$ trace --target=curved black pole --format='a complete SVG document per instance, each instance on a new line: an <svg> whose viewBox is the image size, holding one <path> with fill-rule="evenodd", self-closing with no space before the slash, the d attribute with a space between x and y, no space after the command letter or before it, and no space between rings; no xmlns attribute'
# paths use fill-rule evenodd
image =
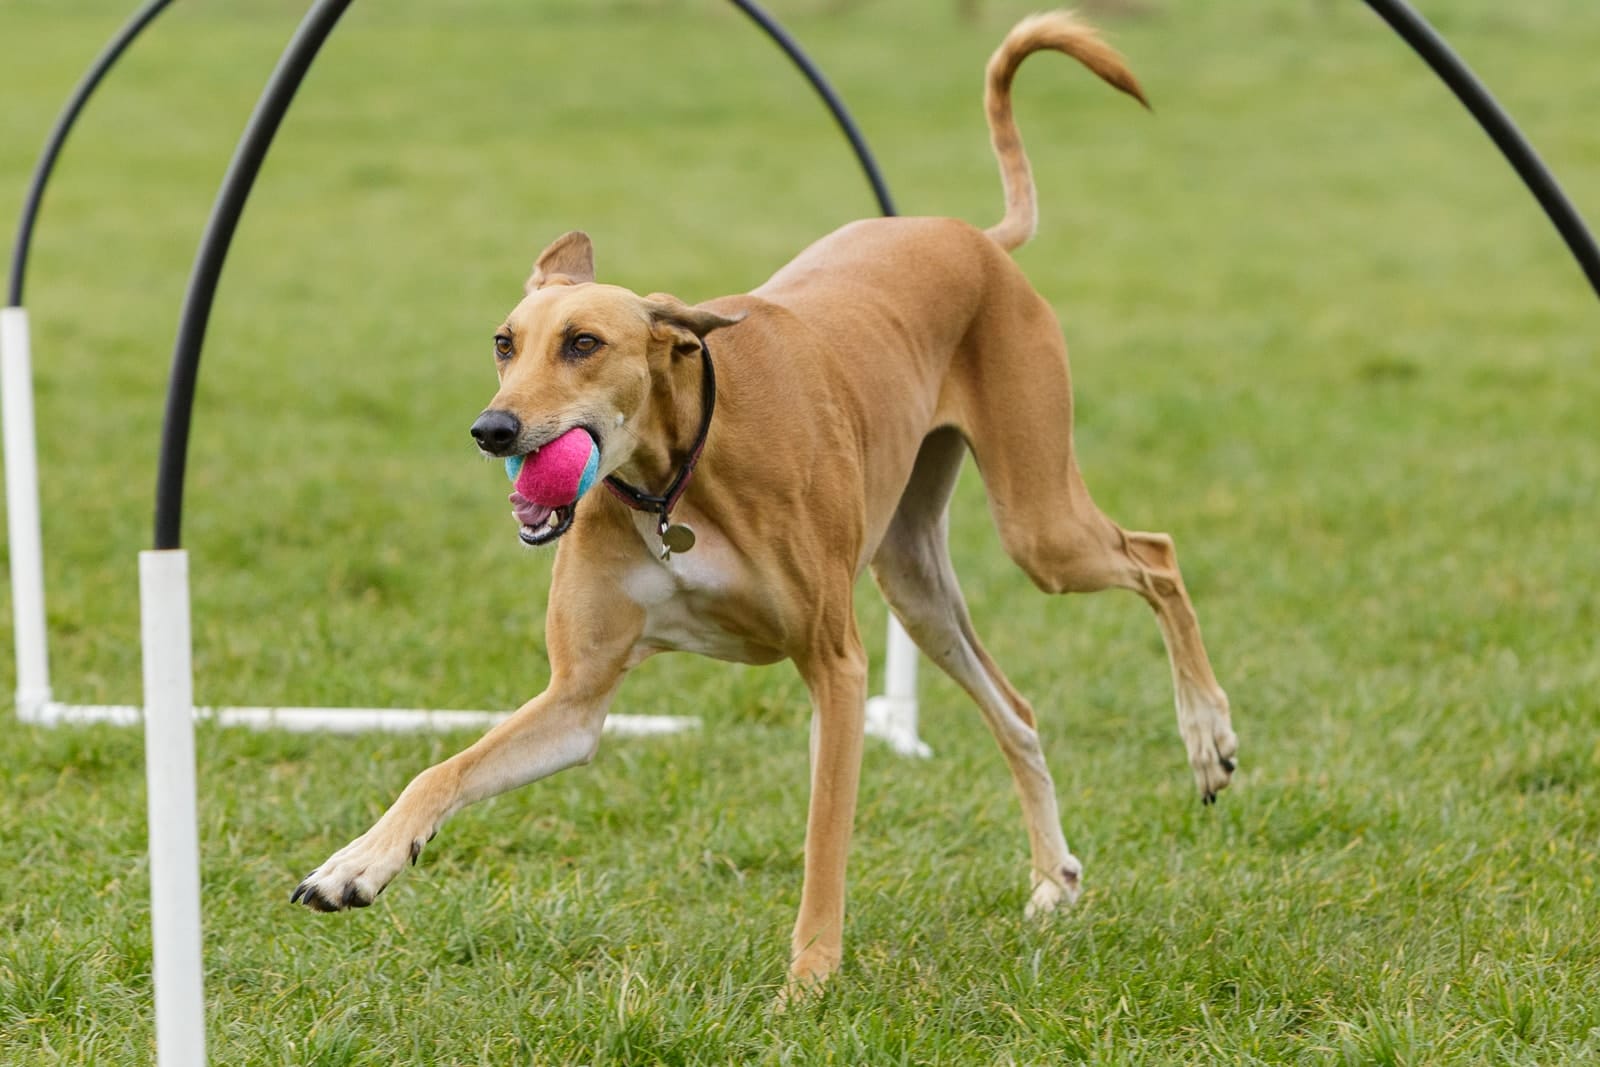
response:
<svg viewBox="0 0 1600 1067"><path fill-rule="evenodd" d="M1600 252L1583 221L1540 158L1488 91L1424 18L1402 0L1366 0L1370 7L1394 29L1429 65L1464 104L1504 154L1538 200L1586 274L1596 293L1600 297Z"/></svg>
<svg viewBox="0 0 1600 1067"><path fill-rule="evenodd" d="M302 22L275 69L240 140L216 200L191 275L174 352L158 469L155 521L155 549L179 549L186 459L202 344L223 263L245 203L272 140L307 70L351 0L317 0ZM884 215L895 214L889 194L870 152L844 106L811 61L773 19L748 0L732 0L775 40L809 79L851 143L871 183Z"/></svg>
<svg viewBox="0 0 1600 1067"><path fill-rule="evenodd" d="M6 306L22 307L25 274L34 226L42 201L43 193L57 159L79 115L102 79L130 44L169 4L172 0L148 0L107 44L77 85L57 119L31 177L12 250Z"/></svg>
<svg viewBox="0 0 1600 1067"><path fill-rule="evenodd" d="M888 188L862 135L840 99L815 65L780 25L752 0L731 0L734 4L760 26L801 71L828 107L840 129L849 141L870 183L883 215L892 216L896 214Z"/></svg>
<svg viewBox="0 0 1600 1067"><path fill-rule="evenodd" d="M238 144L212 210L191 275L174 350L158 469L154 547L159 550L180 548L181 516L187 450L202 344L223 263L245 203L272 140L310 64L352 0L317 0L304 18L272 74Z"/></svg>

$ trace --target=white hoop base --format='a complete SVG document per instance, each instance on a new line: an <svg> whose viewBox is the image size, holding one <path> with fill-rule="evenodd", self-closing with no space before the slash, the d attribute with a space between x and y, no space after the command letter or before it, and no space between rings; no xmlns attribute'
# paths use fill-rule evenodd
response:
<svg viewBox="0 0 1600 1067"><path fill-rule="evenodd" d="M379 732L438 732L488 728L507 718L509 713L471 710L391 709L304 707L195 707L194 720L264 731L354 733ZM106 723L122 726L137 726L144 720L141 707L130 705L75 705L53 702L37 706L28 722L48 726ZM656 736L698 729L702 722L698 717L612 714L605 723L605 732L617 736Z"/></svg>

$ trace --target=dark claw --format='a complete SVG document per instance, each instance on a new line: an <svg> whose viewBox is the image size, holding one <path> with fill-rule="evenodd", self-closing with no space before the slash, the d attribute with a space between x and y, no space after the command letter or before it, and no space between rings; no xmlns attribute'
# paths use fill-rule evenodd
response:
<svg viewBox="0 0 1600 1067"><path fill-rule="evenodd" d="M305 896L303 902L309 907L318 912L334 912L339 910L336 904L323 895L320 889L311 889Z"/></svg>
<svg viewBox="0 0 1600 1067"><path fill-rule="evenodd" d="M353 880L345 889L342 895L342 906L346 908L357 907L367 907L372 901L363 897L355 882Z"/></svg>
<svg viewBox="0 0 1600 1067"><path fill-rule="evenodd" d="M1235 771L1236 765L1233 759L1225 757L1219 757L1219 762L1224 769L1231 774Z"/></svg>
<svg viewBox="0 0 1600 1067"><path fill-rule="evenodd" d="M1217 798L1215 793L1209 791L1203 794L1202 801L1203 805L1209 806L1215 804Z"/></svg>
<svg viewBox="0 0 1600 1067"><path fill-rule="evenodd" d="M309 877L297 886L290 899L291 903L301 903L314 910L322 912L331 912L339 910L338 906L321 894L321 891L313 886Z"/></svg>
<svg viewBox="0 0 1600 1067"><path fill-rule="evenodd" d="M420 855L426 843L424 840L418 839L412 842L410 849L410 865L415 866Z"/></svg>

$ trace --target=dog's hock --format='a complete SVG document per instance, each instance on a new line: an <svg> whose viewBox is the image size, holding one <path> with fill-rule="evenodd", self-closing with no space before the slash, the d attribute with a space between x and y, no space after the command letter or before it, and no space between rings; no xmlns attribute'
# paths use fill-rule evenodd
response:
<svg viewBox="0 0 1600 1067"><path fill-rule="evenodd" d="M568 285L592 283L595 279L592 241L584 231L570 231L555 240L541 253L525 286L525 294L549 285Z"/></svg>

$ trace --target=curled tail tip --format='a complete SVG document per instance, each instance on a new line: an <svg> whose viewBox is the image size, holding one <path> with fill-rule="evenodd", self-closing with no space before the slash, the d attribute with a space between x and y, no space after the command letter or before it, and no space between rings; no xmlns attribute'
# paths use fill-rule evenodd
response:
<svg viewBox="0 0 1600 1067"><path fill-rule="evenodd" d="M1136 100L1147 112L1154 112L1153 106L1135 77L1125 67L1113 75L1105 78L1107 82L1117 89Z"/></svg>
<svg viewBox="0 0 1600 1067"><path fill-rule="evenodd" d="M1123 56L1105 40L1096 27L1068 9L1033 14L1019 21L1007 35L991 59L991 69L1009 65L1012 73L1026 56L1039 50L1057 50L1076 58L1104 81L1137 100L1148 110L1151 105Z"/></svg>
<svg viewBox="0 0 1600 1067"><path fill-rule="evenodd" d="M1066 10L1029 15L1014 26L991 57L986 69L985 105L993 147L1000 166L1005 199L1005 214L1001 221L984 232L1005 250L1013 251L1033 237L1037 227L1037 202L1031 174L1011 106L1011 82L1022 61L1035 52L1049 50L1063 53L1079 61L1101 80L1138 101L1148 112L1154 109L1122 56L1101 38L1095 28Z"/></svg>

